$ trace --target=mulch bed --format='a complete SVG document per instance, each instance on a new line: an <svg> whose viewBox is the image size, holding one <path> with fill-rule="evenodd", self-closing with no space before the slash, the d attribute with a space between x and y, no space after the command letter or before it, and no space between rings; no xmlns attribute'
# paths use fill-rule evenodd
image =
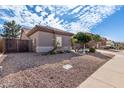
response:
<svg viewBox="0 0 124 93"><path fill-rule="evenodd" d="M104 54L96 53L94 54L90 54L82 56L76 56L69 59L63 60L60 61L62 62L58 62L50 64L44 64L37 67L36 67L21 71L19 71L16 73L11 73L7 75L0 79L0 87L16 87L21 88L19 87L28 88L26 87L31 88L72 88L77 87L85 80L94 72L107 61L113 57L113 55ZM63 68L63 65L67 65L65 64L69 64L73 66L72 68L68 70ZM70 53L65 55L70 55ZM56 56L55 54L53 57ZM61 56L62 55L58 56L61 57Z"/></svg>

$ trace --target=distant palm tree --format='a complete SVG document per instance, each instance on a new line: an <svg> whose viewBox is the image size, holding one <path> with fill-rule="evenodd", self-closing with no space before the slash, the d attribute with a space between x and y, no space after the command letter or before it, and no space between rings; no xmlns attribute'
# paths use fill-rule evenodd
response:
<svg viewBox="0 0 124 93"><path fill-rule="evenodd" d="M4 38L11 39L18 38L19 38L19 37L21 33L20 34L21 26L19 24L15 24L17 23L13 20L14 21L6 22L4 23L3 27L2 31L3 29L3 33L0 35Z"/></svg>

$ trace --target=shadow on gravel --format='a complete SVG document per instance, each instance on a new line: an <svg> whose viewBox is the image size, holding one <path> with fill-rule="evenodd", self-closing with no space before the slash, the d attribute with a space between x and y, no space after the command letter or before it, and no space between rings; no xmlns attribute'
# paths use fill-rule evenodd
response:
<svg viewBox="0 0 124 93"><path fill-rule="evenodd" d="M5 55L7 55L7 56L0 64L0 66L3 66L3 70L0 77L2 78L3 77L10 74L25 70L31 68L37 67L41 65L48 64L52 64L61 62L66 60L70 60L72 57L76 57L79 56L79 55L72 53L58 54L54 55L50 55L44 56L40 54L36 53L9 53Z"/></svg>
<svg viewBox="0 0 124 93"><path fill-rule="evenodd" d="M99 52L95 52L97 53L88 53L87 55L93 56L101 59L105 59L108 60L114 56L115 55L111 55L106 53L103 54Z"/></svg>

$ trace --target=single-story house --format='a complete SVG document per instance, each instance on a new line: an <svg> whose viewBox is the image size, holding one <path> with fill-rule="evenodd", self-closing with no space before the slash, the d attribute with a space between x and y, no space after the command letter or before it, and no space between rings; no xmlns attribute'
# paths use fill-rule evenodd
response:
<svg viewBox="0 0 124 93"><path fill-rule="evenodd" d="M22 40L29 40L29 36L28 38L26 34L32 29L28 27L24 27L21 29L21 33L20 38Z"/></svg>
<svg viewBox="0 0 124 93"><path fill-rule="evenodd" d="M47 52L51 50L56 46L54 45L57 45L57 49L60 50L70 50L71 48L71 38L73 35L73 33L68 32L58 29L52 27L37 25L29 31L25 32L27 31L22 31L27 33L25 33L28 38L24 37L27 39L32 40L33 51L36 52ZM24 35L22 38L23 40Z"/></svg>
<svg viewBox="0 0 124 93"><path fill-rule="evenodd" d="M115 45L113 41L109 40L106 42L106 47L114 47L114 45Z"/></svg>
<svg viewBox="0 0 124 93"><path fill-rule="evenodd" d="M107 40L107 39L102 37L100 41L98 42L94 41L96 40L91 40L87 45L89 46L87 47L91 47L100 48L104 48L106 46Z"/></svg>

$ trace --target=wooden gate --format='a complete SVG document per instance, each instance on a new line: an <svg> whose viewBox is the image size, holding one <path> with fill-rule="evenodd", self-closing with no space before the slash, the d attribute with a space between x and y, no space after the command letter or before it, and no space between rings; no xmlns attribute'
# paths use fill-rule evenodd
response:
<svg viewBox="0 0 124 93"><path fill-rule="evenodd" d="M0 54L3 50L3 39L0 39Z"/></svg>
<svg viewBox="0 0 124 93"><path fill-rule="evenodd" d="M20 40L17 45L18 45L18 51L21 52L29 52L29 40Z"/></svg>
<svg viewBox="0 0 124 93"><path fill-rule="evenodd" d="M4 39L4 52L31 52L32 50L32 40L26 40L12 39Z"/></svg>

